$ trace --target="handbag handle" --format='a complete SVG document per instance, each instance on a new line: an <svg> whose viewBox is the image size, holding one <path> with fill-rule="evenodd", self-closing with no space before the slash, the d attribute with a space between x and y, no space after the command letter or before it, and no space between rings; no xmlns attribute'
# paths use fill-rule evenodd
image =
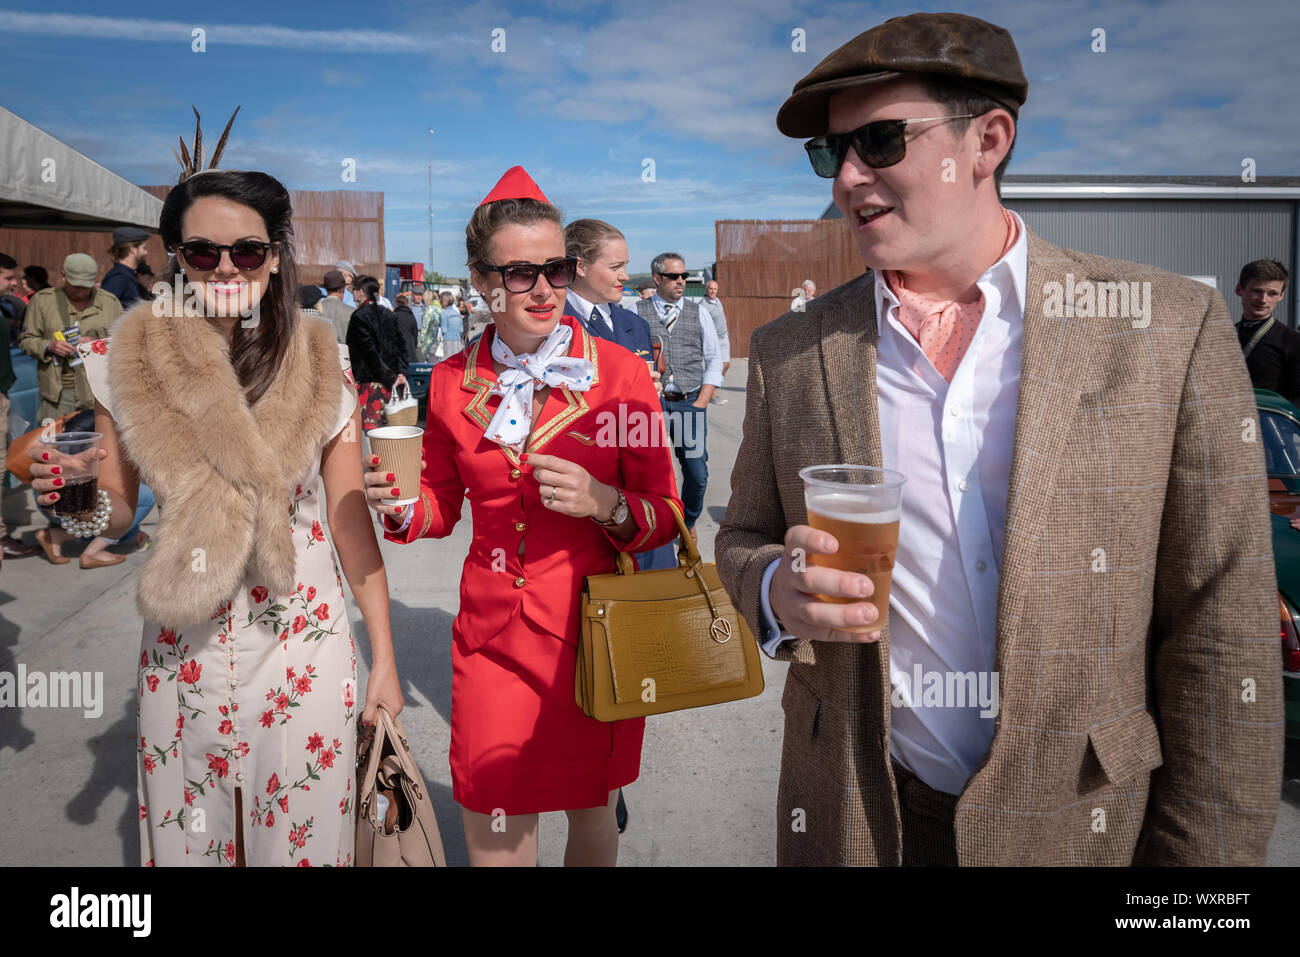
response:
<svg viewBox="0 0 1300 957"><path fill-rule="evenodd" d="M394 742L393 750L405 775L412 785L417 799L422 799L420 784L422 780L410 757L408 742L400 726L381 704L377 709L377 719L373 727L371 739L358 756L358 762L365 761L364 772L359 782L358 797L362 818L368 813L383 755L383 747L385 740Z"/></svg>
<svg viewBox="0 0 1300 957"><path fill-rule="evenodd" d="M701 557L688 528L685 523L683 514L679 510L677 506L671 499L665 498L664 500L672 512L679 531L679 565L689 567L699 565L701 561ZM617 555L617 570L619 574L632 575L636 572L631 555L627 552L620 551Z"/></svg>

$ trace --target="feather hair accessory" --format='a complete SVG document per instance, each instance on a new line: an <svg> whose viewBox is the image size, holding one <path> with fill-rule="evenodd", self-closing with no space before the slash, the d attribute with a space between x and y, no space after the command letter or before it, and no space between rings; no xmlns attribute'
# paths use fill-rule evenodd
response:
<svg viewBox="0 0 1300 957"><path fill-rule="evenodd" d="M188 149L183 137L179 137L180 154L173 149L182 170L178 183L183 182L198 173L215 169L224 151L233 122L241 107L237 107L227 123L212 154L207 170L203 169L203 142L200 118L197 108L192 106L196 121L196 128L192 151Z"/></svg>

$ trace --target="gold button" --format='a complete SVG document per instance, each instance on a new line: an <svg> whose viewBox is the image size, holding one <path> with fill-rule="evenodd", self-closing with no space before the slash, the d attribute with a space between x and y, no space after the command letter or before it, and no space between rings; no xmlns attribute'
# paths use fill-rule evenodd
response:
<svg viewBox="0 0 1300 957"><path fill-rule="evenodd" d="M514 586L517 588L521 588L525 586L526 582L523 577L517 577L514 581Z"/></svg>
<svg viewBox="0 0 1300 957"><path fill-rule="evenodd" d="M519 469L516 468L511 471L510 475L512 479L516 480L520 478L522 473Z"/></svg>
<svg viewBox="0 0 1300 957"><path fill-rule="evenodd" d="M514 526L517 531L522 532L526 530L526 523L522 521L517 521Z"/></svg>

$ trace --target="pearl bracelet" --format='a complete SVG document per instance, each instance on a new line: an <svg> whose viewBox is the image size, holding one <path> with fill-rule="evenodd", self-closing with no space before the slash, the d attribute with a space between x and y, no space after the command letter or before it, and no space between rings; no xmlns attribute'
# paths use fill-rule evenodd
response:
<svg viewBox="0 0 1300 957"><path fill-rule="evenodd" d="M105 490L99 489L98 494L98 501L92 518L84 521L78 520L70 516L60 516L59 519L62 526L66 531L79 538L93 538L99 536L107 527L111 520L112 504L108 494Z"/></svg>

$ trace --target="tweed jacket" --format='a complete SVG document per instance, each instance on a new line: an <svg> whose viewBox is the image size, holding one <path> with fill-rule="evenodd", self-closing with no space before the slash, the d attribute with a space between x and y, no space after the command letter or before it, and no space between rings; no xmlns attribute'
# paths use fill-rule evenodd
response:
<svg viewBox="0 0 1300 957"><path fill-rule="evenodd" d="M1276 816L1283 764L1283 708L1278 615L1264 464L1251 385L1223 299L1209 287L1159 270L1055 247L1030 232L1019 388L997 606L995 655L1002 695L990 749L958 799L955 824L959 861L971 865L1262 864ZM840 462L881 466L881 440L875 389L878 326L870 271L757 330L751 339L745 432L732 475L732 496L715 545L722 580L756 636L762 636L761 579L791 526L806 523L801 467ZM889 754L891 723L888 628L876 644L786 641L777 656L790 661L783 697L785 724L777 814L780 864L897 864L902 860L899 809ZM1079 281L1151 283L1147 318L1101 317L1063 307L1061 290L1080 290Z"/></svg>

